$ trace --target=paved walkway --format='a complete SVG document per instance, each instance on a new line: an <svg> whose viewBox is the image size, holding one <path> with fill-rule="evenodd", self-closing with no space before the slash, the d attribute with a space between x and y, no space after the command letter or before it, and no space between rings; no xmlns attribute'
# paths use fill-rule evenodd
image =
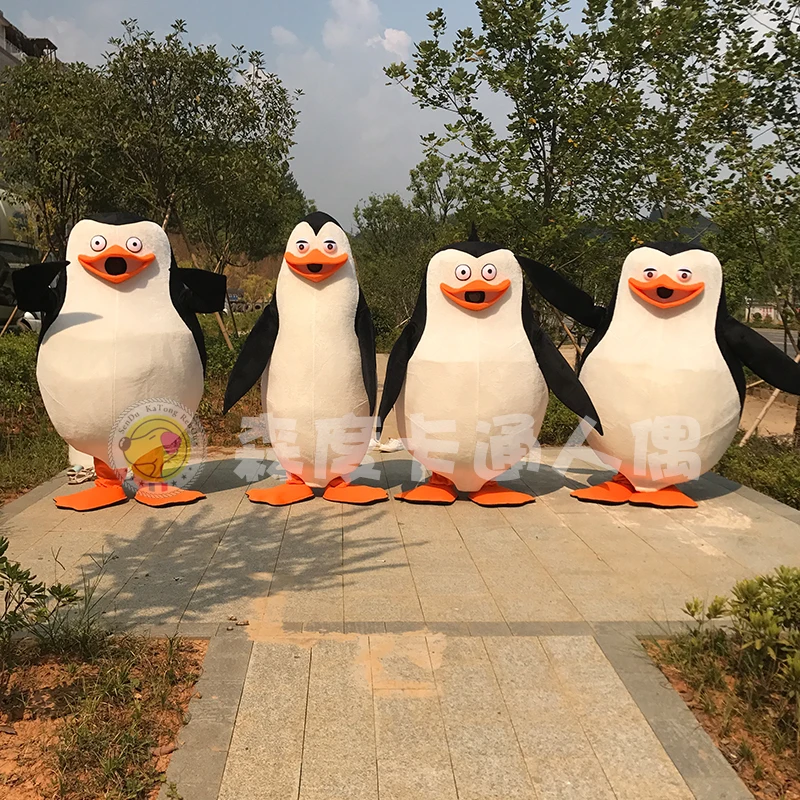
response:
<svg viewBox="0 0 800 800"><path fill-rule="evenodd" d="M798 561L800 513L712 475L688 489L702 503L696 512L585 505L568 497L571 488L605 476L577 459L564 474L552 466L559 453L545 450L539 471L524 471L522 480L538 495L537 503L518 509L484 509L463 500L448 508L412 506L395 501L363 509L316 500L283 510L249 504L231 457L209 463L202 486L209 499L190 507L156 510L134 503L84 515L56 510L50 497L64 489L62 476L10 505L0 519L0 531L11 539L10 555L49 579L74 580L106 557L103 605L110 624L211 638L202 683L169 773L185 800L345 800L551 799L576 800L737 800L750 796L658 672L643 656L634 636L680 625L684 600L727 592L734 580ZM380 461L380 480L394 495L409 484L410 462L403 452Z"/></svg>

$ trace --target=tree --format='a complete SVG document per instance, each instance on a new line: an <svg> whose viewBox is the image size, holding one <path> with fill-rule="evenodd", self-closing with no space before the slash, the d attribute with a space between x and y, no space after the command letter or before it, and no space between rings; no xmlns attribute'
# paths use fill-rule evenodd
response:
<svg viewBox="0 0 800 800"><path fill-rule="evenodd" d="M57 258L64 259L69 230L84 214L94 195L110 192L108 175L103 168L108 154L107 130L98 111L108 88L98 73L82 64L73 64L68 70L58 63L44 59L29 59L18 66L4 70L0 84L0 129L5 133L0 140L0 175L13 196L29 207L38 234L39 248L43 254L49 251Z"/></svg>
<svg viewBox="0 0 800 800"><path fill-rule="evenodd" d="M746 3L732 0L726 4L730 27L738 33L712 71L712 83L715 93L725 99L719 116L716 157L724 169L719 178L711 184L709 195L720 232L714 243L726 263L728 283L732 278L740 294L750 293L774 301L794 354L800 352L797 329L800 316L800 76L796 68L800 55L800 21L796 17L796 6L777 2ZM800 405L794 432L794 445L800 448Z"/></svg>
<svg viewBox="0 0 800 800"><path fill-rule="evenodd" d="M428 14L432 37L417 45L412 65L397 62L386 70L388 77L407 89L420 107L447 111L453 120L423 139L429 151L462 168L469 168L465 210L494 238L570 271L572 278L587 286L607 283L594 269L598 262L606 273L609 254L618 259L636 240L664 232L675 234L699 209L710 168L706 160L711 148L705 136L708 121L701 112L706 95L701 77L718 46L724 20L701 0L608 3L586 0L580 31L570 30L562 17L568 6L563 0L477 0L483 31L461 30L447 46L447 21L441 9ZM488 91L504 95L511 107L505 129L499 129L481 109L481 101ZM653 221L647 216L653 207L670 210Z"/></svg>
<svg viewBox="0 0 800 800"><path fill-rule="evenodd" d="M288 154L296 121L294 98L277 77L263 72L261 54L236 48L230 58L219 54L213 46L195 46L185 41L186 27L180 19L161 42L131 20L124 22L124 36L113 39L100 69L35 59L3 72L0 88L0 173L14 195L31 207L44 249L64 257L69 228L89 211L125 208L161 222L167 216L178 229L189 231L217 269L246 255L258 258L280 241L288 221L302 215L308 204L289 171Z"/></svg>
<svg viewBox="0 0 800 800"><path fill-rule="evenodd" d="M430 219L443 224L463 205L468 171L464 166L451 160L447 161L435 152L428 152L423 161L410 171L410 183L408 189L412 194L411 205L423 213Z"/></svg>
<svg viewBox="0 0 800 800"><path fill-rule="evenodd" d="M416 302L422 276L434 251L457 238L464 238L465 232L457 233L452 226L439 223L407 204L396 193L381 196L371 195L367 201L356 206L354 213L356 231L353 241L353 248L358 267L359 279L374 318L379 346L384 347L391 345L412 312Z"/></svg>
<svg viewBox="0 0 800 800"><path fill-rule="evenodd" d="M196 46L185 41L186 26L182 20L176 21L163 41L157 41L151 32L141 30L135 20L126 20L124 36L113 39L102 72L112 88L106 109L107 133L117 150L119 166L115 188L127 207L138 208L152 217L164 216L173 208L191 207L217 210L232 198L227 189L252 169L268 181L261 190L273 193L281 181L296 122L293 96L275 75L263 73L261 52L246 53L238 47L230 58L221 56L214 46Z"/></svg>

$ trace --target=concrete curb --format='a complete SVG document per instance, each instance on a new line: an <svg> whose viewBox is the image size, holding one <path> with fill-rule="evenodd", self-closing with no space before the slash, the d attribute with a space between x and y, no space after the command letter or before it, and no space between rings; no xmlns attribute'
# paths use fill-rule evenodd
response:
<svg viewBox="0 0 800 800"><path fill-rule="evenodd" d="M677 769L697 800L753 800L753 796L698 722L686 704L643 650L635 632L621 625L604 633L596 633L596 640Z"/></svg>
<svg viewBox="0 0 800 800"><path fill-rule="evenodd" d="M795 523L800 524L800 511L778 501L749 487L741 485L715 473L709 471L704 476L713 482L730 490L742 496Z"/></svg>
<svg viewBox="0 0 800 800"><path fill-rule="evenodd" d="M9 502L0 508L0 527L6 525L13 517L22 512L37 502L47 497L58 489L66 484L67 472L64 470L53 478L39 485L17 498Z"/></svg>
<svg viewBox="0 0 800 800"><path fill-rule="evenodd" d="M179 748L170 761L163 786L158 796L159 800L176 800L176 795L184 800L217 800L221 785L229 749L252 649L252 642L241 636L211 638L203 666L203 671L188 709L189 722L178 734Z"/></svg>

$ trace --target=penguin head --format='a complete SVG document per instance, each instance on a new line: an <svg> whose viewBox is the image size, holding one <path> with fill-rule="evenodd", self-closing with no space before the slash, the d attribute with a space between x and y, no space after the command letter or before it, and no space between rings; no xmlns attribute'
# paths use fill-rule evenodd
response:
<svg viewBox="0 0 800 800"><path fill-rule="evenodd" d="M435 296L443 297L448 305L462 313L477 314L491 308L503 306L511 295L518 295L523 286L521 267L513 253L499 245L476 241L466 241L447 246L434 255L428 266L426 287L428 297Z"/></svg>
<svg viewBox="0 0 800 800"><path fill-rule="evenodd" d="M308 216L295 227L290 236L284 256L284 260L290 271L305 281L319 284L325 281L340 270L348 262L352 263L352 253L347 235L335 219L322 212L314 212Z"/></svg>
<svg viewBox="0 0 800 800"><path fill-rule="evenodd" d="M74 226L70 234L67 247L67 260L71 263L77 262L91 275L110 284L118 285L130 280L145 271L151 272L159 267L169 267L172 255L169 240L164 230L155 223L133 214L117 212L109 214L97 215L80 221Z"/></svg>
<svg viewBox="0 0 800 800"><path fill-rule="evenodd" d="M722 268L716 256L698 245L678 242L648 243L630 253L624 262L618 290L618 302L623 295L655 314L664 316L664 312L683 313L706 303L706 298L711 300L716 310L722 288Z"/></svg>

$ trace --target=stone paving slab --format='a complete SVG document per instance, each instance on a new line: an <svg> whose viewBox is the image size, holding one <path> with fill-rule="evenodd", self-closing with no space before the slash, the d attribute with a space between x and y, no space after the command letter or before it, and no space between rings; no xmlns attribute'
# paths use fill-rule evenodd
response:
<svg viewBox="0 0 800 800"><path fill-rule="evenodd" d="M412 630L447 625L456 630L499 631L530 623L583 623L682 620L682 604L693 595L705 600L728 590L734 581L797 560L799 527L789 509L708 476L688 489L703 500L699 509L668 512L657 509L583 504L568 496L571 486L584 485L594 468L576 459L563 474L551 466L559 453L545 449L539 471L524 471L523 478L539 495L536 503L520 508L482 509L462 499L451 507L419 507L395 501L368 507L345 507L318 499L282 510L248 503L244 494L248 485L235 474L233 458L211 461L201 484L209 498L193 506L156 510L132 503L88 514L57 510L51 497L63 489L63 479L49 483L31 502L13 502L0 519L0 532L10 536L10 555L34 567L43 578L75 581L104 561L105 609L117 625L150 627L223 624L231 615L260 624L338 631L408 626ZM380 458L383 477L393 496L409 481L410 462L406 454L392 454Z"/></svg>
<svg viewBox="0 0 800 800"><path fill-rule="evenodd" d="M219 795L223 799L353 798L413 800L457 798L554 800L569 799L693 800L694 796L613 667L592 636L498 637L452 637L439 634L284 637L255 642ZM215 789L193 800L216 797Z"/></svg>
<svg viewBox="0 0 800 800"><path fill-rule="evenodd" d="M410 461L404 452L380 457L381 481L390 490L390 502L362 509L315 500L282 510L250 504L231 457L210 462L201 480L208 499L190 507L155 510L133 503L85 515L55 509L51 498L65 489L63 475L6 507L0 519L0 533L10 537L10 554L48 579L75 581L102 568L103 608L110 624L154 633L211 637L200 700L192 700L191 717L169 771L185 800L251 798L408 798L499 798L741 800L750 795L652 664L642 660L634 636L668 632L682 623L685 600L728 592L733 581L797 561L800 514L713 475L688 487L701 508L677 511L581 504L568 496L572 488L605 478L583 449L560 471L558 451L544 449L542 466L521 475L538 500L522 508L482 509L462 499L450 507L420 507L399 503L394 496L410 484ZM230 616L250 625L236 628Z"/></svg>

